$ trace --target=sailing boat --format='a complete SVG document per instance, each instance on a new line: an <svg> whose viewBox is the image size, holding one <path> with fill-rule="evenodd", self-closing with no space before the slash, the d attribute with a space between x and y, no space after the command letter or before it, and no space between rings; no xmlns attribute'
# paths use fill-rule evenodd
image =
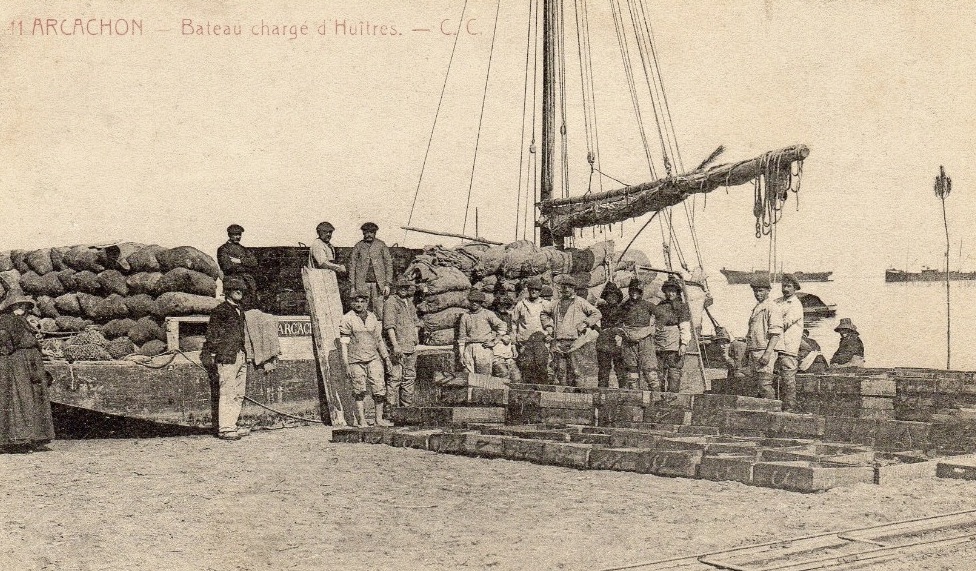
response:
<svg viewBox="0 0 976 571"><path fill-rule="evenodd" d="M798 192L803 163L810 151L802 143L767 152L757 157L724 164L712 164L725 150L721 146L695 168L685 169L680 154L649 19L644 0L611 0L609 5L632 106L647 163L648 182L626 185L603 171L596 111L596 87L590 30L590 11L585 0L568 3L557 0L530 0L524 74L523 129L520 144L520 204L535 204L532 235L540 248L565 248L587 229L606 229L629 220L647 217L623 251L613 255L619 260L656 217L662 228L663 268L653 268L682 279L687 287L702 288L705 301L709 297L689 199L725 187L752 184L757 237L769 236L772 241L789 192ZM580 85L585 139L585 164L571 164L567 113L570 85ZM672 210L677 205L685 211L699 268L691 268L678 243ZM569 78L567 60L574 57L580 71L579 81ZM566 22L576 22L576 46L567 42ZM699 379L705 375L700 357L696 363L686 358L686 369L696 368ZM485 88L487 98L495 39L493 32ZM570 172L581 169L588 171L585 179L574 185ZM703 301L693 322L697 331L708 303ZM657 130L661 153L652 150L652 131ZM438 122L439 105L429 134L432 142ZM412 226L413 207L404 230L425 231ZM414 202L415 207L425 172L422 167ZM602 190L604 179L615 180L615 188ZM538 148L535 135L537 126L542 131ZM531 137L526 137L526 124L531 126ZM482 99L481 114L483 118L486 98ZM475 239L462 233L452 236ZM474 165L479 156L476 142ZM497 30L499 2L495 16ZM475 169L472 165L472 186Z"/></svg>

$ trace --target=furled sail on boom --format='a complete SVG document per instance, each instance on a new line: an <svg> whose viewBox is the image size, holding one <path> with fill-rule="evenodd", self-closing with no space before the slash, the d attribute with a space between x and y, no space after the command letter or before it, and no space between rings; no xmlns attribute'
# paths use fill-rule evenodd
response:
<svg viewBox="0 0 976 571"><path fill-rule="evenodd" d="M678 204L692 194L710 192L721 186L735 186L764 179L766 192L774 196L783 196L790 187L794 163L801 163L809 154L809 148L802 144L768 152L755 158L734 163L728 163L690 172L685 174L604 192L571 197L546 200L539 203L541 217L540 224L548 227L554 236L571 236L574 229L611 224L660 210Z"/></svg>

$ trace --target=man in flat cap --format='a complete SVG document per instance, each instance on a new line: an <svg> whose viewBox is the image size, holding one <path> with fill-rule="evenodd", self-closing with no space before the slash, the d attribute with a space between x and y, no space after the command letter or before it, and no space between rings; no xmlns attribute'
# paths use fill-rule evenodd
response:
<svg viewBox="0 0 976 571"><path fill-rule="evenodd" d="M501 336L507 334L507 324L493 312L485 308L486 295L480 290L473 289L468 293L469 312L461 315L458 325L457 347L460 361L469 373L491 375L494 358L493 348Z"/></svg>
<svg viewBox="0 0 976 571"><path fill-rule="evenodd" d="M595 344L602 315L600 311L586 300L578 296L576 291L581 282L566 273L556 277L554 281L559 288L559 298L546 306L542 314L543 324L548 335L552 340L552 361L556 384L580 386L591 383L595 388L598 383L598 369Z"/></svg>
<svg viewBox="0 0 976 571"><path fill-rule="evenodd" d="M248 309L256 307L256 299L257 291L256 282L252 272L258 265L257 258L241 244L244 228L237 224L231 224L227 229L228 240L217 249L217 262L225 277L234 276L238 277L244 281L248 288L244 298L241 302L242 306Z"/></svg>
<svg viewBox="0 0 976 571"><path fill-rule="evenodd" d="M660 288L665 299L654 307L655 325L655 345L659 371L664 391L679 393L685 353L692 340L690 308L682 298L683 287L681 282L672 274Z"/></svg>
<svg viewBox="0 0 976 571"><path fill-rule="evenodd" d="M776 347L783 333L782 310L769 295L771 286L768 276L757 276L752 279L750 284L757 302L749 317L746 344L750 375L753 382L756 395L765 398L776 399L776 394L773 385L773 375L776 359Z"/></svg>
<svg viewBox="0 0 976 571"><path fill-rule="evenodd" d="M382 337L382 326L374 314L368 310L368 292L352 290L351 299L352 309L341 318L339 327L341 356L352 384L357 410L357 426L366 425L365 408L365 395L371 393L375 406L375 414L376 424L380 426L391 426L392 424L383 418L387 392L384 377L384 364L387 371L393 367L388 351Z"/></svg>
<svg viewBox="0 0 976 571"><path fill-rule="evenodd" d="M334 226L326 220L318 224L316 228L317 238L311 243L310 250L309 266L313 269L327 269L340 274L346 273L346 268L341 264L336 263L335 251L330 241L334 231Z"/></svg>
<svg viewBox="0 0 976 571"><path fill-rule="evenodd" d="M782 400L784 411L795 411L797 407L796 398L796 375L798 367L798 353L803 335L804 317L802 304L796 294L800 287L798 280L792 274L783 274L781 287L783 296L776 301L782 313L782 322L783 332L776 346L777 356L776 366L780 374L780 400Z"/></svg>
<svg viewBox="0 0 976 571"><path fill-rule="evenodd" d="M392 256L388 247L383 241L377 238L378 226L372 222L366 222L361 227L363 239L354 246L349 261L349 278L354 290L367 292L369 296L369 306L379 319L382 319L383 305L383 300L390 295L390 289L393 279L393 269Z"/></svg>
<svg viewBox="0 0 976 571"><path fill-rule="evenodd" d="M218 438L226 440L240 440L243 431L239 431L237 425L242 409L245 392L246 370L245 341L245 322L244 309L241 304L248 285L238 276L230 276L223 279L223 290L225 301L215 307L211 312L206 333L206 338L202 351L216 367L218 380L218 397L217 410Z"/></svg>
<svg viewBox="0 0 976 571"><path fill-rule="evenodd" d="M395 285L395 294L386 299L384 306L383 327L387 334L393 366L389 372L387 386L387 403L393 406L412 406L415 388L417 356L416 348L419 343L419 331L421 324L413 301L414 283L405 276L400 276Z"/></svg>

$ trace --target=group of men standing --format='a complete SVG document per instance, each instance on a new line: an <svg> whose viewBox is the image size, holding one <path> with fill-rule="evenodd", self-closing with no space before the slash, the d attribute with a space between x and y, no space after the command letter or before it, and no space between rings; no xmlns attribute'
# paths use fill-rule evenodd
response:
<svg viewBox="0 0 976 571"><path fill-rule="evenodd" d="M620 289L610 282L606 285L601 299L592 303L586 299L588 285L565 273L553 279L559 297L547 300L543 295L545 286L539 278L531 278L525 283L526 294L511 309L498 315L483 307L485 294L473 290L469 296L470 312L461 316L457 345L460 361L468 372L497 375L531 384L554 384L609 387L611 374L615 374L619 388L678 391L685 352L691 341L690 309L682 299L681 281L671 278L661 287L665 300L655 304L644 298L644 286L637 278L629 283L626 302ZM503 366L513 352L515 367Z"/></svg>
<svg viewBox="0 0 976 571"><path fill-rule="evenodd" d="M375 422L380 425L390 425L384 418L384 405L405 406L412 403L416 376L416 348L419 343L418 331L421 324L412 301L414 293L413 282L403 279L394 282L392 255L384 242L377 238L378 226L371 221L362 225L363 239L354 246L347 266L337 262L331 239L335 229L330 222L322 222L316 227L317 237L310 247L308 267L315 270L325 270L348 276L352 289L350 296L351 310L341 317L339 329L342 360L353 387L359 425L365 424L365 396L371 393L375 406ZM206 343L203 352L215 365L219 386L218 409L218 437L236 441L248 431L236 427L244 400L245 356L244 339L245 311L256 306L256 283L252 272L259 265L253 254L240 244L244 228L235 224L227 228L228 241L218 249L218 262L225 276L223 287L225 301L213 310L208 326Z"/></svg>

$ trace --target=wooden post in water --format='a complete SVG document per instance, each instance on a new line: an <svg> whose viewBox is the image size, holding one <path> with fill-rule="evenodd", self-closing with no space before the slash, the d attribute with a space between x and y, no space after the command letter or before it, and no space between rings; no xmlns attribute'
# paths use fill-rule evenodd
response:
<svg viewBox="0 0 976 571"><path fill-rule="evenodd" d="M946 251L945 255L946 261L945 268L946 290L947 332L947 353L946 370L951 369L951 327L950 304L950 278L949 273L950 269L949 264L950 246L945 201L951 190L951 178L946 175L944 166L940 165L940 174L935 180L934 189L936 196L942 201L942 207L946 240Z"/></svg>

